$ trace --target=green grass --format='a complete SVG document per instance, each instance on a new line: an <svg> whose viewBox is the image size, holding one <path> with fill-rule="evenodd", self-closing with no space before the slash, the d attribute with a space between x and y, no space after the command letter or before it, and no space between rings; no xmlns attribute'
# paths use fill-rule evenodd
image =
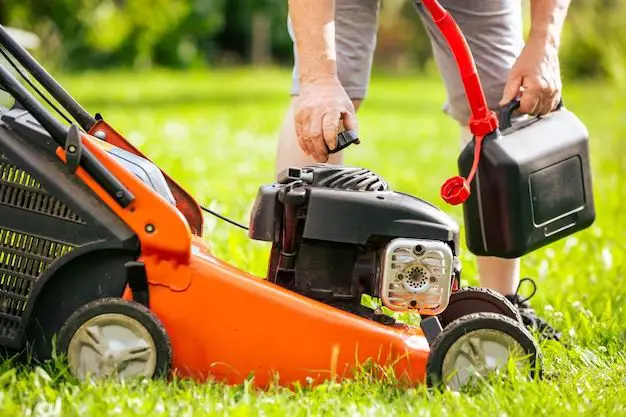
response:
<svg viewBox="0 0 626 417"><path fill-rule="evenodd" d="M13 369L8 362L0 367L0 416L37 415L153 415L190 416L219 414L238 415L399 415L422 416L455 415L626 415L626 357L621 350L626 343L626 286L622 280L626 272L624 241L626 234L626 186L623 177L626 173L626 92L601 83L565 86L565 103L585 121L591 133L597 220L592 228L527 256L523 263L523 274L536 278L539 289L533 301L535 307L565 332L567 347L552 343L544 343L546 378L538 382L512 380L483 385L475 392L460 395L428 392L422 387L399 387L388 381L371 381L366 374L355 381L289 390L276 387L266 392L257 391L248 384L236 387L188 382L76 383L54 364L46 369ZM66 86L92 112L99 112L195 195L198 200L245 223L259 184L272 182L276 134L288 101L289 72L276 70L241 70L233 71L178 73L171 72L90 74L62 78ZM376 76L360 116L362 145L349 150L346 163L371 168L387 179L393 188L431 200L461 221L461 209L448 207L438 197L439 185L454 173L459 148L457 127L440 111L445 91L437 78ZM249 241L243 232L207 216L207 233L220 257L261 276L267 265L267 245ZM476 284L474 259L466 249L463 255L465 284Z"/></svg>

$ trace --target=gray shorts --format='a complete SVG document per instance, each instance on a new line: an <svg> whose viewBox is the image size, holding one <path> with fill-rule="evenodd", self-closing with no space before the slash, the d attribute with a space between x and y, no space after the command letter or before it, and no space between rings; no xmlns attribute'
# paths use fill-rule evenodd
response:
<svg viewBox="0 0 626 417"><path fill-rule="evenodd" d="M455 19L465 36L472 52L481 82L485 91L489 107L497 109L509 71L524 45L521 0L438 0ZM338 76L345 90L352 99L363 99L366 95L371 73L371 69L376 42L378 23L379 0L336 0L335 20L336 24L336 41ZM470 113L466 97L456 63L444 39L421 2L416 1L416 8L430 38L434 58L443 79L447 94L447 101L444 106L444 111L461 123L467 123ZM292 94L297 95L299 91L297 51L294 44L294 61ZM293 29L289 20L288 25L290 36L294 39Z"/></svg>

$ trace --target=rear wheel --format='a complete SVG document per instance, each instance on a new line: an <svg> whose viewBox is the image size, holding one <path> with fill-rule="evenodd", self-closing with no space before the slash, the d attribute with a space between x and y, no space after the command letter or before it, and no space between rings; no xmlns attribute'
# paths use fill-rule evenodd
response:
<svg viewBox="0 0 626 417"><path fill-rule="evenodd" d="M485 288L470 287L466 287L452 293L448 305L444 311L437 316L442 328L446 328L449 324L462 317L475 313L495 313L500 314L520 323L523 323L521 318L517 309L508 299L496 292Z"/></svg>
<svg viewBox="0 0 626 417"><path fill-rule="evenodd" d="M444 386L454 391L460 390L474 381L505 370L510 360L514 361L518 369L528 373L531 378L535 377L540 367L541 357L538 345L528 331L520 323L500 314L488 313L473 313L465 316L449 324L437 337L431 347L427 369L429 386Z"/></svg>
<svg viewBox="0 0 626 417"><path fill-rule="evenodd" d="M67 357L70 370L75 377L82 379L89 377L99 379L113 377L123 379L138 377L154 378L166 375L170 371L171 357L171 344L163 326L151 311L138 303L117 298L106 298L86 304L71 315L61 329L58 339L59 351Z"/></svg>

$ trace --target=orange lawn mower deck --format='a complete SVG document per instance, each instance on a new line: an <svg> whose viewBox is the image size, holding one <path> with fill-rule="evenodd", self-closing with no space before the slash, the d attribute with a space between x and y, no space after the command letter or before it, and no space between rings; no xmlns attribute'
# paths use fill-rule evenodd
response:
<svg viewBox="0 0 626 417"><path fill-rule="evenodd" d="M261 388L276 381L284 385L350 377L363 363L393 370L396 378L412 383L444 384L458 390L475 376L485 376L519 356L534 376L541 358L536 342L523 326L518 312L504 297L484 289L460 288L459 235L458 225L440 209L420 199L391 190L384 180L367 169L320 164L285 171L276 183L260 186L250 220L249 237L272 244L267 277L256 277L215 257L204 237L201 206L172 179L118 133L99 115L92 117L23 49L0 27L0 40L6 61L33 87L23 68L71 115L75 122L53 106L69 124L61 123L19 82L6 65L0 66L0 84L15 100L15 105L0 110L0 344L13 353L30 348L38 360L49 359L54 350L67 358L72 373L78 377L187 377L199 380L214 379L237 385L252 375ZM389 311L420 315L420 326L410 326L395 320ZM335 152L358 140L353 132L342 132ZM434 1L424 1L438 22L447 15ZM491 115L487 113L475 125L483 128ZM364 306L363 296L373 299L374 308Z"/></svg>

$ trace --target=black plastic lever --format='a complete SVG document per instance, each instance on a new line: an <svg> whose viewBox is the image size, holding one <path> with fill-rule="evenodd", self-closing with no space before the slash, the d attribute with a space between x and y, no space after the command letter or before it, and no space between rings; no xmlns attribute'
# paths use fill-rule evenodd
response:
<svg viewBox="0 0 626 417"><path fill-rule="evenodd" d="M18 82L15 78L4 66L0 65L0 83L5 91L9 93L21 106L25 110L29 112L50 135L55 142L62 148L66 149L66 141L70 133L70 129L55 118L35 99L25 87ZM80 164L94 180L100 184L111 197L121 206L125 208L136 198L133 195L116 177L112 175L88 149L84 148L81 151ZM78 133L74 130L74 134Z"/></svg>
<svg viewBox="0 0 626 417"><path fill-rule="evenodd" d="M342 132L338 134L337 139L337 146L333 149L328 151L330 155L338 152L353 144L360 144L360 140L357 135L355 131L349 130Z"/></svg>
<svg viewBox="0 0 626 417"><path fill-rule="evenodd" d="M65 142L66 164L68 168L69 173L74 174L80 164L82 153L82 144L80 134L80 130L76 124L72 124L68 132L67 137Z"/></svg>

